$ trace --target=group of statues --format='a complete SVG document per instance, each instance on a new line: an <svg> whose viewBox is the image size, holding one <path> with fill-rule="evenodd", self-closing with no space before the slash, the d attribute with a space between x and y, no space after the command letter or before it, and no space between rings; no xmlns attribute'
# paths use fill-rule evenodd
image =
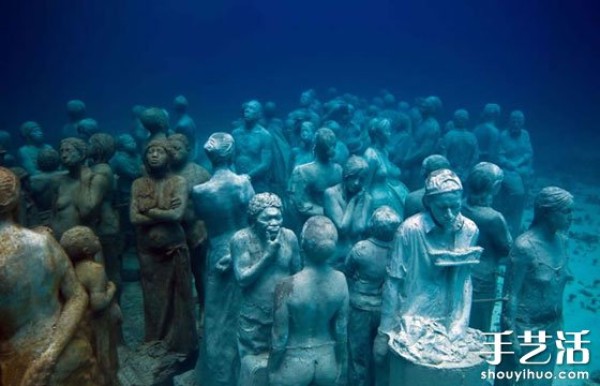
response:
<svg viewBox="0 0 600 386"><path fill-rule="evenodd" d="M571 220L573 197L563 189L548 186L535 195L533 224L522 234L522 218L533 176L531 146L522 111L511 112L507 130L499 130L500 106L490 103L483 108L482 122L471 131L468 111L459 109L443 129L436 118L442 106L439 97L418 98L414 108L385 91L370 104L358 97L329 90L331 99L322 104L311 89L301 94L300 107L283 119L277 118L274 102L246 101L231 133L215 132L205 141L187 112L188 102L182 95L174 99L175 124L165 109L135 106L133 128L114 137L98 130L98 123L87 116L83 101L70 101L67 106L69 121L57 151L45 143L41 125L28 121L20 128L25 144L12 159L4 149L0 171L0 385L119 385L117 345L122 344L120 307L122 256L126 248L136 248L144 303L144 341L161 341L167 350L188 358L200 357L199 376L202 385L397 385L389 377L391 359L397 356L420 366L468 365L482 350L482 333L491 331L501 266L506 266L501 328L517 332L561 329L563 288L570 278L564 234ZM199 305L200 321L195 316L194 292ZM501 366L514 369L519 364L506 360ZM527 350L512 340L516 352Z"/></svg>

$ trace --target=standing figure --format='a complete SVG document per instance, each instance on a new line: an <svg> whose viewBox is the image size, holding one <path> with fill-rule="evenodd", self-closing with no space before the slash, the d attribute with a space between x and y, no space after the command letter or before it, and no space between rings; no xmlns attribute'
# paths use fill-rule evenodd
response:
<svg viewBox="0 0 600 386"><path fill-rule="evenodd" d="M60 157L57 151L52 148L39 150L37 161L37 166L39 173L30 177L29 182L31 198L35 208L35 216L28 221L28 227L32 228L41 225L51 227L52 213L53 205L56 199L55 195L57 192L58 184L60 180L60 176L66 173L63 171L59 171L60 161Z"/></svg>
<svg viewBox="0 0 600 386"><path fill-rule="evenodd" d="M568 266L567 242L566 235L572 221L573 197L569 192L557 187L545 187L536 195L534 203L534 217L530 228L516 239L510 253L506 276L505 293L508 297L501 319L501 331L511 330L510 347L514 355L505 357L496 370L508 371L513 370L519 371L526 370L545 372L554 370L557 354L557 332L563 329L563 296L566 283L573 279ZM514 362L515 358L521 358L534 349L533 345L524 345L516 338L530 332L534 336L545 336L547 348L543 354L550 358L546 364L521 365ZM552 386L552 379L536 380L523 381L518 385ZM495 386L513 384L504 380L496 380Z"/></svg>
<svg viewBox="0 0 600 386"><path fill-rule="evenodd" d="M338 248L335 259L331 262L336 269L343 270L344 261L351 246L363 237L367 228L367 224L371 211L372 199L370 194L365 189L365 180L368 169L368 163L360 156L351 156L344 166L343 173L343 181L335 186L326 189L324 193L324 215L331 219L336 226L338 233Z"/></svg>
<svg viewBox="0 0 600 386"><path fill-rule="evenodd" d="M472 169L466 182L467 199L462 209L463 215L475 222L480 232L477 244L484 249L479 263L472 267L473 295L470 322L470 326L485 332L491 331L492 312L496 303L496 296L497 280L499 273L500 264L504 263L509 252L512 240L508 227L501 213L492 208L493 197L499 192L503 178L503 172L497 165L487 162L483 162L478 164Z"/></svg>
<svg viewBox="0 0 600 386"><path fill-rule="evenodd" d="M387 276L387 269L391 253L391 243L398 226L402 223L400 218L389 206L383 206L375 210L369 221L368 233L369 237L356 243L352 248L347 257L345 270L348 281L350 296L350 312L348 326L349 338L349 384L359 386L375 385L375 379L373 351L373 344L380 324L381 308L383 286Z"/></svg>
<svg viewBox="0 0 600 386"><path fill-rule="evenodd" d="M500 200L499 204L500 210L504 214L510 229L513 236L517 236L521 231L523 213L527 199L530 182L533 175L533 151L528 131L524 129L525 117L521 111L517 110L511 113L509 123L509 128L501 133L499 144L498 165L503 169L505 176L501 192L499 195Z"/></svg>
<svg viewBox="0 0 600 386"><path fill-rule="evenodd" d="M167 137L169 129L169 118L167 112L163 109L155 107L151 107L142 111L138 119L149 134L141 148L146 149L149 143L154 140L165 140Z"/></svg>
<svg viewBox="0 0 600 386"><path fill-rule="evenodd" d="M450 169L450 164L446 158L441 155L435 154L424 158L421 168L421 176L425 182L430 173L436 170L443 169ZM423 199L425 192L425 188L421 187L420 189L410 192L407 196L405 202L405 218L412 216L424 210Z"/></svg>
<svg viewBox="0 0 600 386"><path fill-rule="evenodd" d="M192 198L197 215L205 221L209 244L205 273L206 277L205 286L204 347L201 379L204 385L236 386L239 366L237 339L240 293L233 272L229 244L231 238L235 232L247 226L247 215L248 203L255 194L248 176L238 175L231 170L235 152L234 139L229 133L213 133L204 146L205 151L213 166L213 175L210 180L193 188Z"/></svg>
<svg viewBox="0 0 600 386"><path fill-rule="evenodd" d="M241 174L246 174L251 178L252 186L257 193L270 191L271 173L271 169L273 165L273 139L267 130L259 124L262 114L262 106L258 101L253 100L243 104L243 126L233 130L232 135L236 143L235 166L236 173Z"/></svg>
<svg viewBox="0 0 600 386"><path fill-rule="evenodd" d="M440 153L447 158L450 163L452 169L459 177L462 181L466 181L467 176L471 168L477 163L479 156L479 152L477 139L474 134L469 131L467 127L469 119L469 115L467 111L463 109L459 109L454 112L453 121L453 128L442 137L440 145Z"/></svg>
<svg viewBox="0 0 600 386"><path fill-rule="evenodd" d="M23 228L15 223L20 191L18 178L9 170L0 166L0 238L3 246L0 250L0 314L2 319L0 331L0 384L26 386L66 386L97 385L95 364L90 342L78 327L84 317L88 304L88 297L85 290L76 277L72 265L62 249L52 236Z"/></svg>
<svg viewBox="0 0 600 386"><path fill-rule="evenodd" d="M389 143L391 134L391 122L387 119L374 118L370 121L368 129L371 144L364 153L364 157L367 162L369 167L366 177L365 185L366 189L372 196L372 210L387 204L402 218L404 218L404 205L408 190L399 179L401 174L400 169L390 162L389 155L387 147Z"/></svg>
<svg viewBox="0 0 600 386"><path fill-rule="evenodd" d="M197 155L197 129L194 121L188 113L189 104L187 98L182 95L178 95L173 102L173 107L175 114L175 124L173 128L174 133L185 135L189 143L189 156L190 160L195 160Z"/></svg>
<svg viewBox="0 0 600 386"><path fill-rule="evenodd" d="M265 102L263 119L261 123L271 135L273 139L273 151L271 191L283 198L287 187L287 181L293 167L291 160L292 152L290 145L283 132L283 121L276 117L276 107L275 102Z"/></svg>
<svg viewBox="0 0 600 386"><path fill-rule="evenodd" d="M314 159L314 140L315 132L314 125L310 122L307 121L302 123L300 131L300 141L299 145L293 148L291 154L292 166L294 167L312 162Z"/></svg>
<svg viewBox="0 0 600 386"><path fill-rule="evenodd" d="M122 321L121 311L116 298L117 288L114 282L108 280L103 265L94 260L95 255L102 252L101 244L99 239L89 227L77 226L66 231L59 242L73 263L77 278L82 283L88 294L90 300L85 327L91 328L90 334L93 351L99 366L103 386L121 386L117 376L119 365L117 347L119 336L119 325Z"/></svg>
<svg viewBox="0 0 600 386"><path fill-rule="evenodd" d="M19 148L18 153L19 164L28 172L30 176L34 176L40 172L37 164L37 160L39 153L42 149L48 149L52 147L44 142L44 134L40 126L36 122L28 121L21 126L21 133L26 143L27 144Z"/></svg>
<svg viewBox="0 0 600 386"><path fill-rule="evenodd" d="M284 386L288 385L303 386L313 385L318 386L345 385L347 376L347 330L349 301L348 288L344 274L331 268L328 259L332 258L336 250L337 234L334 224L324 216L315 216L307 220L303 228L301 236L302 249L305 254L304 269L292 276L284 279L278 284L275 290L271 353L269 359L269 380L271 386Z"/></svg>
<svg viewBox="0 0 600 386"><path fill-rule="evenodd" d="M67 102L66 108L67 112L68 123L64 125L62 132L62 138L74 137L78 137L78 132L77 127L80 121L86 118L87 114L86 110L86 106L84 102L80 100L71 100Z"/></svg>
<svg viewBox="0 0 600 386"><path fill-rule="evenodd" d="M76 126L77 133L77 137L87 141L89 140L91 136L100 132L98 125L98 123L95 119L91 118L86 118L79 121Z"/></svg>
<svg viewBox="0 0 600 386"><path fill-rule="evenodd" d="M501 113L501 109L498 104L490 103L485 105L484 109L481 115L482 121L474 130L473 132L477 139L480 153L480 160L487 162L498 162L498 151L500 132L496 125Z"/></svg>
<svg viewBox="0 0 600 386"><path fill-rule="evenodd" d="M273 322L273 298L276 286L279 281L297 272L302 269L297 238L291 230L282 227L282 203L279 197L271 193L259 193L251 199L248 209L249 226L235 233L231 240L230 245L234 271L242 296L239 314L238 343L241 367L238 385L250 385L263 384L267 382L266 371L268 356L271 345L271 330ZM259 373L264 370L264 379Z"/></svg>
<svg viewBox="0 0 600 386"><path fill-rule="evenodd" d="M192 356L196 350L198 344L193 307L192 279L190 269L189 253L183 228L181 224L187 203L188 197L187 183L183 177L173 175L170 170L171 152L167 140L155 140L150 142L144 153L143 160L148 176L136 179L132 186L130 215L131 221L136 227L138 256L140 263L140 276L144 298L145 342L159 340L164 341L170 351Z"/></svg>
<svg viewBox="0 0 600 386"><path fill-rule="evenodd" d="M144 149L145 145L148 141L149 133L145 128L141 121L142 114L146 109L146 107L141 105L134 105L132 108L132 120L133 120L130 133L133 137L139 149Z"/></svg>

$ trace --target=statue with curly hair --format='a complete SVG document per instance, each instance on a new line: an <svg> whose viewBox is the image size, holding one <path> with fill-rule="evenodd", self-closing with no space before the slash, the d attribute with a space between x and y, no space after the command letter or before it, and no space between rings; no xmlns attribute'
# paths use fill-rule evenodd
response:
<svg viewBox="0 0 600 386"><path fill-rule="evenodd" d="M297 272L302 269L297 238L291 230L282 227L283 219L283 205L281 199L273 193L259 193L251 199L248 209L248 219L250 226L235 233L231 240L230 245L234 271L238 283L241 289L242 298L239 311L238 344L241 367L238 385L266 384L266 368L268 355L271 345L271 334L273 306L272 301L276 285L280 280Z"/></svg>
<svg viewBox="0 0 600 386"><path fill-rule="evenodd" d="M140 262L141 283L144 296L145 342L158 340L166 343L168 350L190 357L196 353L198 344L193 307L192 279L190 269L189 253L184 230L181 224L188 199L187 183L183 177L171 174L170 166L173 154L167 140L152 140L144 152L143 160L148 175L137 179L133 183L131 195L130 218L136 228L138 257Z"/></svg>
<svg viewBox="0 0 600 386"><path fill-rule="evenodd" d="M22 124L21 129L21 134L26 144L20 147L17 153L18 160L21 166L28 172L30 176L34 176L40 172L38 168L37 161L40 150L52 148L49 144L44 143L44 132L38 123L29 121Z"/></svg>

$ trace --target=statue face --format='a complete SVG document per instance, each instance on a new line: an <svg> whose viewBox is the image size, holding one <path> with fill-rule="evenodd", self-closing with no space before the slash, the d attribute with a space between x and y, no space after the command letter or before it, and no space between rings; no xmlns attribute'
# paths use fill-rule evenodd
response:
<svg viewBox="0 0 600 386"><path fill-rule="evenodd" d="M432 216L438 225L447 230L451 230L455 224L461 209L462 191L453 191L451 192L441 193L427 197L427 205Z"/></svg>
<svg viewBox="0 0 600 386"><path fill-rule="evenodd" d="M188 151L182 143L178 141L172 141L171 144L173 151L173 162L176 163L180 163L186 161L188 157L189 152Z"/></svg>
<svg viewBox="0 0 600 386"><path fill-rule="evenodd" d="M365 174L364 172L346 176L344 182L345 189L351 194L355 194L359 192L362 188L364 186Z"/></svg>
<svg viewBox="0 0 600 386"><path fill-rule="evenodd" d="M72 145L67 143L60 146L59 152L63 165L67 167L79 164L83 158L82 154Z"/></svg>
<svg viewBox="0 0 600 386"><path fill-rule="evenodd" d="M524 126L525 118L522 114L511 114L509 122L509 130L512 134L516 134L520 132Z"/></svg>
<svg viewBox="0 0 600 386"><path fill-rule="evenodd" d="M336 145L336 140L331 140L333 141L328 141L325 143L322 142L320 145L315 148L315 152L329 159L331 159L336 156L335 155L336 153L335 149Z"/></svg>
<svg viewBox="0 0 600 386"><path fill-rule="evenodd" d="M301 128L300 136L302 141L306 143L307 142L312 142L314 135L314 133L311 126L309 125L303 124Z"/></svg>
<svg viewBox="0 0 600 386"><path fill-rule="evenodd" d="M34 128L30 131L29 136L32 141L36 143L40 143L43 141L44 137L44 135L42 130L39 126Z"/></svg>
<svg viewBox="0 0 600 386"><path fill-rule="evenodd" d="M128 152L135 152L137 149L137 145L133 137L128 137L124 139L122 143L123 149Z"/></svg>
<svg viewBox="0 0 600 386"><path fill-rule="evenodd" d="M274 240L280 232L283 220L281 210L274 207L270 207L263 210L257 217L255 223L255 227L259 234L266 236L267 239Z"/></svg>
<svg viewBox="0 0 600 386"><path fill-rule="evenodd" d="M168 157L166 151L163 147L159 146L153 146L147 150L146 155L147 162L150 167L155 168L159 168L164 167L167 163Z"/></svg>
<svg viewBox="0 0 600 386"><path fill-rule="evenodd" d="M261 110L259 104L254 102L250 102L245 104L243 110L243 114L244 120L249 121L256 121L256 120L260 119Z"/></svg>
<svg viewBox="0 0 600 386"><path fill-rule="evenodd" d="M300 105L304 107L306 107L312 103L312 95L308 91L301 93L300 101Z"/></svg>
<svg viewBox="0 0 600 386"><path fill-rule="evenodd" d="M564 231L568 230L571 224L572 220L572 213L573 209L571 204L568 207L557 210L551 211L548 215L548 220L550 223L552 228L557 231Z"/></svg>

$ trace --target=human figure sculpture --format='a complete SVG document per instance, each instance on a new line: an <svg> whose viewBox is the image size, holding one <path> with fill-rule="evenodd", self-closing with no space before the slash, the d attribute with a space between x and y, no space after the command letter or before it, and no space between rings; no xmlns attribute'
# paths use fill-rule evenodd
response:
<svg viewBox="0 0 600 386"><path fill-rule="evenodd" d="M66 174L60 176L57 185L57 191L54 195L55 200L51 225L55 235L59 240L64 231L78 225L86 225L96 223L106 193L110 187L106 175L93 173L91 169L85 165L87 154L87 144L81 139L72 137L63 139L60 144L59 151L63 167L67 170Z"/></svg>
<svg viewBox="0 0 600 386"><path fill-rule="evenodd" d="M179 134L185 135L189 143L189 156L190 160L195 160L197 155L197 129L194 121L188 112L189 103L186 97L182 95L178 95L173 102L173 109L175 113L175 124L173 127L173 132Z"/></svg>
<svg viewBox="0 0 600 386"><path fill-rule="evenodd" d="M323 215L309 218L302 229L301 243L305 258L303 270L281 281L275 290L271 353L269 357L269 381L272 386L296 385L300 386L317 385L345 385L347 376L347 327L349 307L349 298L347 284L344 274L333 269L328 261L336 251L337 234L334 224Z"/></svg>
<svg viewBox="0 0 600 386"><path fill-rule="evenodd" d="M369 221L367 238L356 243L348 254L345 264L345 270L349 288L350 298L350 310L348 326L349 342L349 384L358 386L375 385L374 361L372 348L380 323L382 295L383 286L387 275L386 269L390 260L391 244L395 233L401 222L400 218L389 206L383 206L374 211Z"/></svg>
<svg viewBox="0 0 600 386"><path fill-rule="evenodd" d="M141 105L134 105L131 112L132 114L132 124L130 133L134 139L139 149L144 149L145 144L148 142L149 132L145 128L141 121L141 117L142 113L146 110L146 107Z"/></svg>
<svg viewBox="0 0 600 386"><path fill-rule="evenodd" d="M470 327L487 332L491 331L492 312L496 303L496 295L497 281L500 271L500 265L505 263L512 243L512 239L507 225L502 214L491 207L494 197L500 190L503 178L503 171L497 165L486 162L477 164L471 171L466 181L467 198L462 208L463 215L475 222L480 232L477 244L484 249L479 263L472 267L473 301L471 309Z"/></svg>
<svg viewBox="0 0 600 386"><path fill-rule="evenodd" d="M67 102L66 109L68 122L64 126L62 132L62 138L74 137L78 137L78 132L77 128L78 124L81 120L85 119L87 115L85 103L80 100L71 100Z"/></svg>
<svg viewBox="0 0 600 386"><path fill-rule="evenodd" d="M413 125L416 129L413 134L413 143L402 163L402 171L408 175L402 179L411 191L415 189L421 184L420 170L422 162L426 157L435 153L441 136L441 131L440 126L435 116L437 111L436 107L437 105L435 97L428 97L418 101L418 110L414 112L416 121Z"/></svg>
<svg viewBox="0 0 600 386"><path fill-rule="evenodd" d="M140 122L149 134L141 149L146 149L148 144L154 140L163 140L167 138L169 127L169 118L167 112L163 109L155 107L150 107L142 111L139 118Z"/></svg>
<svg viewBox="0 0 600 386"><path fill-rule="evenodd" d="M117 287L114 282L108 280L103 265L94 260L96 255L102 252L101 244L99 239L89 227L77 226L66 231L61 238L60 242L61 246L72 261L77 278L85 288L90 300L85 324L89 324L92 347L99 367L103 386L120 386L117 376L119 365L117 347L119 336L119 325L122 321L121 310L117 303Z"/></svg>
<svg viewBox="0 0 600 386"><path fill-rule="evenodd" d="M477 139L475 135L468 130L469 113L463 109L459 109L454 112L453 121L453 128L442 137L440 145L440 154L446 157L450 163L452 169L459 177L462 181L466 181L468 174L471 169L477 162L479 158L479 152Z"/></svg>
<svg viewBox="0 0 600 386"><path fill-rule="evenodd" d="M342 128L339 123L333 120L329 120L323 123L323 127L331 129L336 135L335 155L333 156L332 161L341 165L344 165L350 156L350 152L348 148L344 142L340 138Z"/></svg>
<svg viewBox="0 0 600 386"><path fill-rule="evenodd" d="M484 106L484 109L481 115L482 121L474 130L473 132L477 139L480 152L480 160L488 162L498 162L498 151L500 132L497 126L497 122L501 113L501 109L499 105L494 103L489 103Z"/></svg>
<svg viewBox="0 0 600 386"><path fill-rule="evenodd" d="M330 187L336 185L342 181L342 167L338 164L332 162L331 160L334 154L335 144L337 139L334 133L330 129L322 128L315 133L315 142L314 151L315 159L313 162L295 167L292 173L289 184L289 191L291 203L299 215L299 224L296 226L301 226L307 218L316 215L323 215L324 191Z"/></svg>
<svg viewBox="0 0 600 386"><path fill-rule="evenodd" d="M247 210L249 202L254 195L254 191L248 177L234 173L232 167L235 152L233 136L226 133L213 133L204 146L205 151L213 166L213 174L210 180L193 188L192 198L197 215L205 222L208 235L209 246L206 267L204 333L204 349L202 378L203 384L235 386L239 367L237 338L240 294L233 272L229 244L231 238L235 232L247 226Z"/></svg>
<svg viewBox="0 0 600 386"><path fill-rule="evenodd" d="M82 139L86 141L93 135L100 132L99 128L98 123L95 119L91 118L85 118L81 120L76 124L77 137Z"/></svg>
<svg viewBox="0 0 600 386"><path fill-rule="evenodd" d="M300 131L300 142L299 146L293 148L291 153L292 159L292 166L294 167L312 162L314 159L314 141L315 129L312 123L307 121L302 123Z"/></svg>
<svg viewBox="0 0 600 386"><path fill-rule="evenodd" d="M11 167L16 165L16 160L14 155L10 152L10 148L12 143L12 139L11 135L8 131L0 130L0 166Z"/></svg>
<svg viewBox="0 0 600 386"><path fill-rule="evenodd" d="M502 312L501 321L501 331L513 331L508 340L515 356L504 356L497 370L518 370L527 369L544 372L548 371L552 372L556 363L556 350L557 331L562 330L563 324L563 299L565 286L573 277L568 266L569 262L566 233L572 221L573 197L569 192L557 187L545 187L534 198L534 217L530 228L516 239L510 251L504 291L508 299ZM545 330L547 348L544 352L550 359L546 364L524 365L515 363L515 358L521 358L534 348L521 344L517 337L531 331L532 336L537 336ZM552 378L519 383L524 385L547 386L552 385ZM496 380L495 386L512 384L504 380Z"/></svg>
<svg viewBox="0 0 600 386"><path fill-rule="evenodd" d="M243 104L243 125L233 130L232 135L236 143L235 166L236 173L241 174L246 174L250 177L254 189L257 193L269 191L271 179L271 169L273 165L273 138L266 129L259 124L262 114L262 106L258 101L252 100Z"/></svg>
<svg viewBox="0 0 600 386"><path fill-rule="evenodd" d="M271 175L271 191L283 198L287 188L287 182L293 166L292 159L292 150L290 145L284 134L284 124L282 120L276 117L276 107L275 103L270 101L265 103L263 117L261 123L271 135L273 139L273 157Z"/></svg>
<svg viewBox="0 0 600 386"><path fill-rule="evenodd" d="M203 278L206 264L207 242L207 233L205 224L196 214L191 199L192 191L194 186L204 183L210 179L210 175L204 168L190 160L191 149L191 144L184 134L172 134L168 138L172 151L172 161L171 168L174 174L182 177L186 180L188 188L188 194L190 199L186 208L182 223L184 229L191 258L191 269L194 276L194 283L200 306L200 315L202 315L204 307L204 282Z"/></svg>
<svg viewBox="0 0 600 386"><path fill-rule="evenodd" d="M33 386L37 385L60 386L96 385L96 368L89 339L77 329L85 314L88 304L88 297L85 290L76 277L70 261L53 237L45 233L37 233L21 227L14 222L20 193L18 178L9 170L2 167L0 171L0 239L12 248L0 248L0 313L2 320L0 331L0 385Z"/></svg>
<svg viewBox="0 0 600 386"><path fill-rule="evenodd" d="M281 198L271 193L261 193L254 196L249 203L248 214L250 226L235 233L231 240L230 245L234 271L242 295L239 314L238 344L241 367L238 385L255 385L267 382L266 371L268 356L271 345L271 330L273 322L273 298L276 286L279 281L299 271L302 267L297 238L291 230L282 227L283 219ZM264 370L261 377L260 369Z"/></svg>
<svg viewBox="0 0 600 386"><path fill-rule="evenodd" d="M95 175L104 176L103 195L99 198L101 202L98 214L92 221L86 221L86 224L91 227L99 238L101 242L105 268L109 279L115 283L120 290L121 286L121 275L123 244L124 240L121 233L119 213L114 205L116 199L115 194L116 181L115 176L109 162L115 153L115 140L111 135L104 133L96 133L91 136L88 142L88 157L90 169Z"/></svg>
<svg viewBox="0 0 600 386"><path fill-rule="evenodd" d="M35 207L35 216L28 221L28 227L44 226L51 227L53 205L56 199L55 195L57 191L60 176L64 175L65 171L59 171L60 161L60 157L57 151L52 148L46 148L39 151L37 159L37 166L39 173L34 175L29 178L29 185L32 201Z"/></svg>
<svg viewBox="0 0 600 386"><path fill-rule="evenodd" d="M436 170L443 169L450 169L450 163L443 155L435 154L424 158L421 169L421 175L424 182L431 173ZM405 217L407 218L425 210L423 203L423 199L425 192L425 188L423 187L413 191L408 194L405 201Z"/></svg>
<svg viewBox="0 0 600 386"><path fill-rule="evenodd" d="M371 144L364 153L364 157L369 166L365 182L365 187L372 197L372 208L375 209L381 206L386 205L390 206L402 218L404 218L404 204L408 191L404 185L399 179L401 174L400 170L389 160L388 146L391 134L391 124L389 120L385 119L374 118L369 124L368 130Z"/></svg>
<svg viewBox="0 0 600 386"><path fill-rule="evenodd" d="M187 183L183 177L174 175L170 172L171 156L170 146L166 140L152 140L144 152L143 161L148 175L135 180L132 187L130 215L131 221L136 227L138 256L140 264L140 278L144 297L145 341L164 341L169 351L180 353L189 357L195 353L198 344L193 307L192 279L190 269L189 252L184 231L181 225L188 199Z"/></svg>
<svg viewBox="0 0 600 386"><path fill-rule="evenodd" d="M368 170L368 164L362 157L352 156L343 167L343 181L325 190L323 207L325 216L331 219L336 226L338 233L338 248L335 259L331 262L336 269L343 270L345 257L352 245L363 237L367 228L367 223L372 210L372 199L370 193L365 190L365 181Z"/></svg>
<svg viewBox="0 0 600 386"><path fill-rule="evenodd" d="M40 150L51 148L51 146L44 143L44 133L40 126L35 122L29 121L22 124L21 129L21 134L27 144L21 147L20 147L17 153L20 165L28 172L31 177L39 173L39 170L37 164L37 160Z"/></svg>
<svg viewBox="0 0 600 386"><path fill-rule="evenodd" d="M521 233L522 219L529 189L530 181L533 174L533 169L532 165L533 157L533 151L528 131L524 129L525 119L524 115L521 111L517 110L512 112L510 116L508 129L501 132L499 143L498 158L498 164L503 170L505 174L501 193L498 196L498 208L504 215L511 231L512 235L516 236Z"/></svg>
<svg viewBox="0 0 600 386"><path fill-rule="evenodd" d="M435 366L441 364L469 362L473 360L473 348L484 350L476 330L468 329L472 289L469 266L477 263L482 248L476 246L478 230L475 224L461 214L462 184L457 175L448 169L441 169L431 173L426 180L424 202L426 210L407 219L399 228L395 240L383 296L381 323L374 347L376 362L384 364L389 342L397 354L409 361L418 365ZM475 360L480 361L478 352Z"/></svg>

